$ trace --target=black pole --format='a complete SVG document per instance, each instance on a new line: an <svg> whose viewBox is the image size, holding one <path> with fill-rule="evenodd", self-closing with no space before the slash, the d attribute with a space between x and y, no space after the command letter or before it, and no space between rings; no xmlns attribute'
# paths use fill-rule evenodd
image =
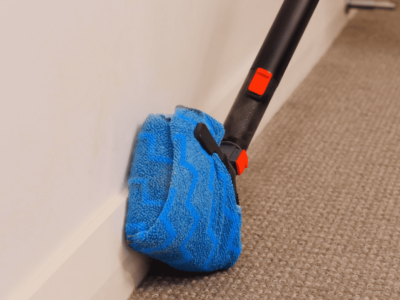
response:
<svg viewBox="0 0 400 300"><path fill-rule="evenodd" d="M228 144L234 143L242 149L247 150L257 128L272 97L287 67L302 36L319 0L285 0L282 5L274 22L252 66L240 91L225 121L224 126L226 131L223 143Z"/></svg>

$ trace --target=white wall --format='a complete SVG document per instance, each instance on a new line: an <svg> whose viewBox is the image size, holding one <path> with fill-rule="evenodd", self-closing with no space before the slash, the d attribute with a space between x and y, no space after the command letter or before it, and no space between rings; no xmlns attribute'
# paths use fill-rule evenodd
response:
<svg viewBox="0 0 400 300"><path fill-rule="evenodd" d="M123 217L125 212L126 180L135 136L140 125L149 113L172 113L177 104L199 108L223 120L282 2L277 0L188 1L184 0L102 0L38 1L16 0L0 2L0 139L1 143L0 210L0 299L123 299L134 285L138 284L146 271L146 263L143 257L129 251L123 244ZM264 125L324 52L348 19L343 14L344 1L321 0L319 6L286 77L282 82L264 121Z"/></svg>

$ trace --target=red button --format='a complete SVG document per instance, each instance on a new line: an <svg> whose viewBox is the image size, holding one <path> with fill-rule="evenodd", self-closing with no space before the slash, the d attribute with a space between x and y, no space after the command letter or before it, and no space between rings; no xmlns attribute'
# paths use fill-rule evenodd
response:
<svg viewBox="0 0 400 300"><path fill-rule="evenodd" d="M261 96L264 94L271 79L273 74L266 70L261 68L258 68L255 73L251 82L248 88L248 90L252 92Z"/></svg>
<svg viewBox="0 0 400 300"><path fill-rule="evenodd" d="M241 175L243 173L244 169L248 167L248 159L247 154L245 150L242 150L241 154L239 156L236 161L236 166L238 175Z"/></svg>

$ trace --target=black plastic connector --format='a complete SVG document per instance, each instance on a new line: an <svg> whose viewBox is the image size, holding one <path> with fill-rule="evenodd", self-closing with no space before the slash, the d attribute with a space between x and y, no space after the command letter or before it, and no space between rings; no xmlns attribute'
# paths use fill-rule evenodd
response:
<svg viewBox="0 0 400 300"><path fill-rule="evenodd" d="M221 159L222 161L223 157L223 154L220 148L212 136L206 124L202 123L198 123L195 130L194 135L201 145L206 152L210 155L214 154L212 153L217 153Z"/></svg>
<svg viewBox="0 0 400 300"><path fill-rule="evenodd" d="M238 172L236 162L238 159L243 150L237 145L231 142L227 141L222 141L220 146L221 150L227 157L227 158L231 165L234 169L237 175L240 173Z"/></svg>
<svg viewBox="0 0 400 300"><path fill-rule="evenodd" d="M236 172L235 170L229 161L227 156L225 155L212 136L206 124L202 123L198 123L195 129L194 134L195 138L197 139L204 150L210 155L217 153L223 163L227 169L231 177L233 186L235 191L235 195L237 204L239 205L239 197L237 192L236 183Z"/></svg>

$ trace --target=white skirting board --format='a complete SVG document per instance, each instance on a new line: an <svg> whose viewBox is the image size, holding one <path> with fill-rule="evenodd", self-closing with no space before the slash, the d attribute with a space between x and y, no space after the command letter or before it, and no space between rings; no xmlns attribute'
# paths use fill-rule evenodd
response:
<svg viewBox="0 0 400 300"><path fill-rule="evenodd" d="M97 300L126 300L145 276L149 268L149 261L146 257L131 250L126 246L124 236L124 226L128 191L126 189L117 195L75 234L48 262L39 274L30 280L29 284L22 287L18 293L7 300L48 300L52 299L63 300L84 300L88 299ZM344 16L342 12L338 12L321 30L320 34L316 36L313 43L309 43L304 47L299 49L289 67L259 128L258 134L266 124L292 93L328 48L350 18ZM244 75L239 72L235 78L230 78L229 82L219 95L215 95L218 100L214 106L201 108L219 120L223 121L242 83L246 70Z"/></svg>
<svg viewBox="0 0 400 300"><path fill-rule="evenodd" d="M113 198L72 240L68 242L64 249L55 255L44 269L12 299L19 300L48 300L52 299L63 300L79 300L89 299L96 300L117 299L126 300L148 272L149 264L148 258L132 250L125 244L124 227L127 203L128 190L126 188L122 193Z"/></svg>

